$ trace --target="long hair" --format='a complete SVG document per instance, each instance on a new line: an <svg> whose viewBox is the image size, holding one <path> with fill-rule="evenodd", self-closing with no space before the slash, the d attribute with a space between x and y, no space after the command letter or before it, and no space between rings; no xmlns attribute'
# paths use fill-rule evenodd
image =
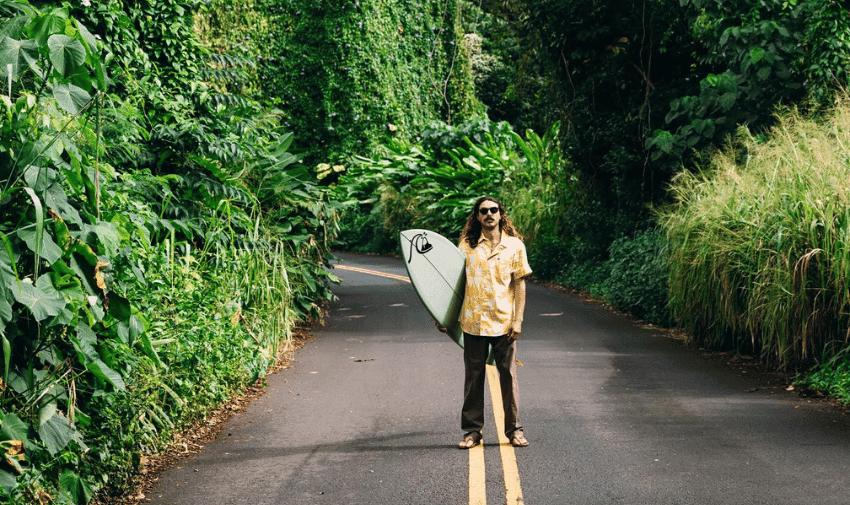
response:
<svg viewBox="0 0 850 505"><path fill-rule="evenodd" d="M476 247L481 236L482 230L481 224L478 219L479 209L480 205L486 201L490 201L498 204L500 217L499 226L501 233L521 239L523 238L516 230L511 220L506 214L503 204L498 199L491 197L485 196L479 198L475 203L474 207L465 224L460 237L460 243L467 242L471 249Z"/></svg>

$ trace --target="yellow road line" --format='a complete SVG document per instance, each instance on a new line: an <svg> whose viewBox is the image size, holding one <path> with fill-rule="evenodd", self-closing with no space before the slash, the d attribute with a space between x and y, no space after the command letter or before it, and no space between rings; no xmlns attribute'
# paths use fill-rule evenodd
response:
<svg viewBox="0 0 850 505"><path fill-rule="evenodd" d="M487 505L486 496L486 490L484 448L483 440L482 443L475 447L468 450L469 454L469 505Z"/></svg>
<svg viewBox="0 0 850 505"><path fill-rule="evenodd" d="M504 433L504 416L498 374L495 367L491 365L487 365L488 380L494 411L495 422L500 448L506 494L506 505L523 505L523 501L520 481L514 449ZM469 451L469 505L486 505L486 487L484 449L483 442ZM334 265L338 269L379 276L410 283L408 277L362 268L343 265Z"/></svg>
<svg viewBox="0 0 850 505"><path fill-rule="evenodd" d="M408 277L367 269L336 264L334 267L341 270L353 271L355 272L378 276L384 277L405 282L410 283L410 281Z"/></svg>
<svg viewBox="0 0 850 505"><path fill-rule="evenodd" d="M499 377L495 366L486 365L497 433L498 437L503 470L506 495L506 505L519 505L524 504L522 494L520 480L514 448L511 444L504 432L504 415L502 407L502 397L499 385Z"/></svg>

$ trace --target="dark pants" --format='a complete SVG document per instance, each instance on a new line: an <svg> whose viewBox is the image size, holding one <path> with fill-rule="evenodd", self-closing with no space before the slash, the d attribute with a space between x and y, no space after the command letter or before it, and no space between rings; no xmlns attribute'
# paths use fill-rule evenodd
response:
<svg viewBox="0 0 850 505"><path fill-rule="evenodd" d="M464 353L465 373L464 402L462 412L462 428L464 432L480 432L484 425L484 404L486 365L490 345L493 349L495 362L499 376L505 420L505 433L509 438L514 431L522 429L518 421L518 391L516 373L516 341L509 343L507 336L487 337L472 335L464 333Z"/></svg>

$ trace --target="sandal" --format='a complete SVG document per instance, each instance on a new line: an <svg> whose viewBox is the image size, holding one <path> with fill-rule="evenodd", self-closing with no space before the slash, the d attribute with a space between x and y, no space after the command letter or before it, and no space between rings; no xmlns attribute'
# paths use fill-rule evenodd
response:
<svg viewBox="0 0 850 505"><path fill-rule="evenodd" d="M468 432L464 437L462 441L457 444L460 449L469 449L474 447L480 444L483 438L481 432Z"/></svg>
<svg viewBox="0 0 850 505"><path fill-rule="evenodd" d="M523 432L518 430L513 433L510 438L510 442L512 446L517 447L526 447L529 445L529 441L525 438Z"/></svg>

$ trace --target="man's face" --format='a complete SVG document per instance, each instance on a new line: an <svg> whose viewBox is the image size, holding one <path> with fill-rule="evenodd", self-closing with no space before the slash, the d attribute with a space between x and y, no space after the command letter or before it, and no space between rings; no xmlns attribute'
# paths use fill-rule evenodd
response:
<svg viewBox="0 0 850 505"><path fill-rule="evenodd" d="M499 210L499 205L495 202L488 200L486 200L480 204L477 218L481 224L483 229L494 230L498 227L501 216Z"/></svg>

